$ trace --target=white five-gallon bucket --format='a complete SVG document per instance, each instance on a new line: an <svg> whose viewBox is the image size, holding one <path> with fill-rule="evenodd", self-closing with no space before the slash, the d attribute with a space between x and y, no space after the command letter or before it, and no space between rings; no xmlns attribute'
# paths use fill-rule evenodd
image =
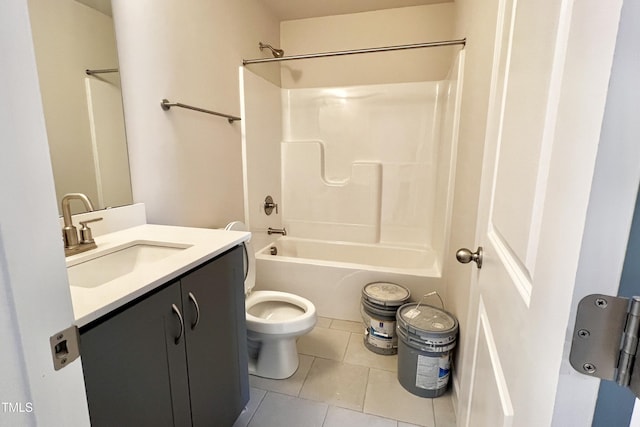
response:
<svg viewBox="0 0 640 427"><path fill-rule="evenodd" d="M364 344L370 350L376 353L389 355L397 353L398 339L396 332L396 310L410 299L410 291L406 288L400 285L394 283L380 282L366 284L362 290L361 311L365 329L364 334Z"/></svg>
<svg viewBox="0 0 640 427"><path fill-rule="evenodd" d="M432 306L410 303L404 305L397 310L398 358L398 380L404 388L413 394L423 397L438 397L446 391L450 376L452 351L455 346L458 329L458 321L454 316L447 312Z"/></svg>

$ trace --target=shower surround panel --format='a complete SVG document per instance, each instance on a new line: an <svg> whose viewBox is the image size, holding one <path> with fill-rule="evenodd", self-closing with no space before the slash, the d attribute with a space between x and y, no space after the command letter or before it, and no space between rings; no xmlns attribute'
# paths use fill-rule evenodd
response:
<svg viewBox="0 0 640 427"><path fill-rule="evenodd" d="M436 203L437 164L441 115L445 102L442 94L447 82L418 82L410 83L330 88L297 89L283 90L283 131L282 158L283 219L292 234L299 237L370 243L381 243L431 247Z"/></svg>

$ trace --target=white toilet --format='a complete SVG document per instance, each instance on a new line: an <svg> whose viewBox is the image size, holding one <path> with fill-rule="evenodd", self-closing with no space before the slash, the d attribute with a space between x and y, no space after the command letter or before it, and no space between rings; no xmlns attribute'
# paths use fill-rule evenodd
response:
<svg viewBox="0 0 640 427"><path fill-rule="evenodd" d="M252 291L255 284L255 253L250 242L246 242L245 277L245 291L246 321L249 351L249 372L260 377L279 379L287 378L294 374L298 367L299 362L296 344L297 337L305 334L312 330L316 323L316 308L309 300L290 293L274 291ZM237 221L227 225L226 230L247 231L245 223Z"/></svg>

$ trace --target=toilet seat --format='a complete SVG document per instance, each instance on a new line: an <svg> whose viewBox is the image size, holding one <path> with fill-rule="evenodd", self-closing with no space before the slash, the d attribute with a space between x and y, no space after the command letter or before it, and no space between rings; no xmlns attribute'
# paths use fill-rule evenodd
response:
<svg viewBox="0 0 640 427"><path fill-rule="evenodd" d="M253 291L246 299L246 317L248 329L255 332L266 334L291 334L300 335L313 328L316 321L316 310L314 305L308 300L300 296L284 292L274 291ZM288 304L294 305L302 310L302 314L284 319L280 318L275 320L256 316L250 313L251 308L263 302L275 303L276 307L279 302L284 306Z"/></svg>

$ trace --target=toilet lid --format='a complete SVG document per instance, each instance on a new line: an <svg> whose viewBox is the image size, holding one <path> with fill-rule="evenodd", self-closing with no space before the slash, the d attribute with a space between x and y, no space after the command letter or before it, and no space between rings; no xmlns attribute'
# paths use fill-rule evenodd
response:
<svg viewBox="0 0 640 427"><path fill-rule="evenodd" d="M255 287L255 252L251 243L250 239L243 243L244 255L243 262L245 275L244 286L245 295L247 294ZM228 231L248 231L246 225L240 221L235 221L228 224L224 229Z"/></svg>

